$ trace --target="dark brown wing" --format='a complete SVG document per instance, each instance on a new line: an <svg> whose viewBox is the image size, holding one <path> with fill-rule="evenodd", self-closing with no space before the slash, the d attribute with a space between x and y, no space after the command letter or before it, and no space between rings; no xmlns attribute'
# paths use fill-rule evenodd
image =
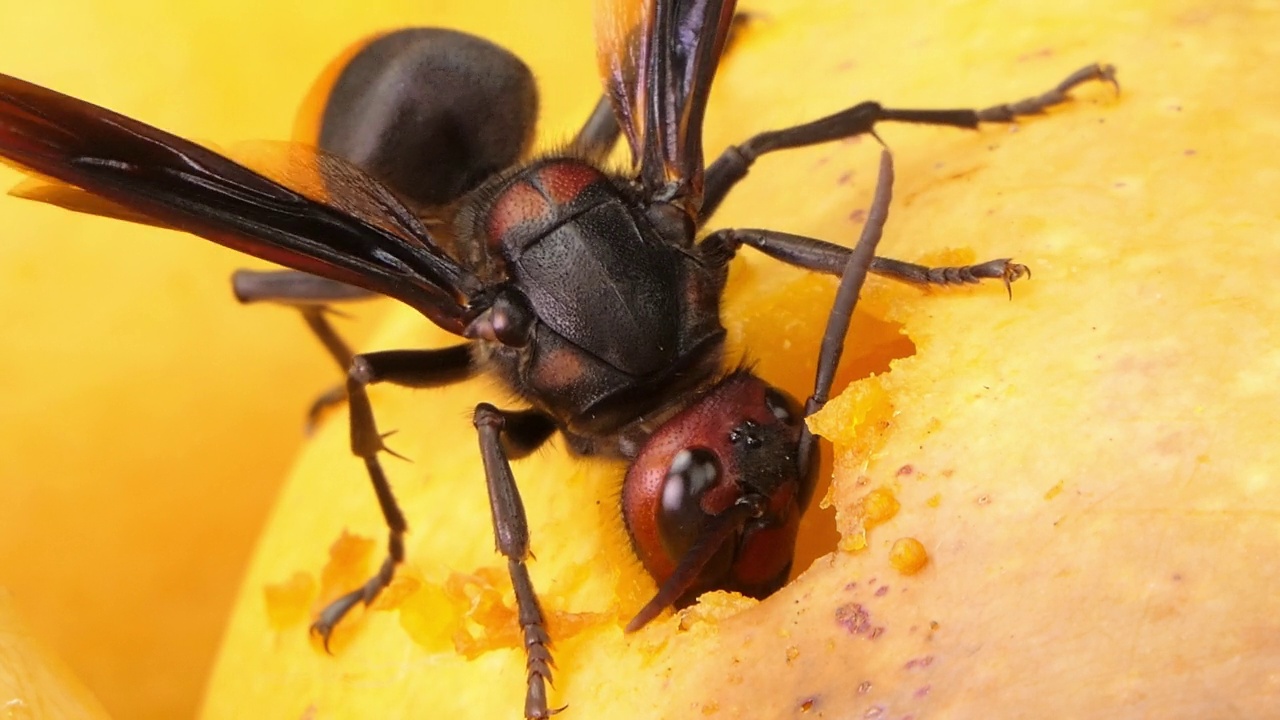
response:
<svg viewBox="0 0 1280 720"><path fill-rule="evenodd" d="M597 12L598 52L601 72L616 115L629 142L641 182L648 193L679 204L695 218L701 203L703 175L702 124L709 91L737 4L734 0L600 0Z"/></svg>
<svg viewBox="0 0 1280 720"><path fill-rule="evenodd" d="M125 219L145 218L151 224L183 230L239 251L292 268L378 292L407 303L447 330L460 333L465 325L466 300L481 287L477 279L438 248L421 221L381 185L350 164L305 146L282 144L254 150L265 171L258 172L199 145L99 107L9 76L0 75L0 159L55 182L52 189L27 184L19 187L19 194L75 209ZM78 198L81 190L101 200Z"/></svg>

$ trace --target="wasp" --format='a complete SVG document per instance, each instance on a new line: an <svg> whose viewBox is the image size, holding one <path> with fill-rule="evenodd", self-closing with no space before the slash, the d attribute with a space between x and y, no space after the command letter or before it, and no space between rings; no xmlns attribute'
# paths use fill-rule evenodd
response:
<svg viewBox="0 0 1280 720"><path fill-rule="evenodd" d="M764 598L787 581L799 522L815 491L818 445L803 420L826 402L859 288L868 272L911 283L944 285L992 279L1011 284L1029 271L1007 258L958 268L930 268L874 255L889 203L891 164L884 155L875 201L856 248L768 229L706 229L716 209L762 154L868 134L885 121L968 128L1013 120L1067 101L1071 89L1091 81L1116 82L1110 65L1087 65L1044 94L984 109L901 110L866 101L808 123L755 135L705 161L701 127L714 77L736 16L733 0L604 0L598 22L598 53L605 94L575 137L560 150L531 155L538 94L531 70L511 52L478 37L446 29L416 28L379 36L345 61L323 108L318 147L285 143L256 147L252 158L236 159L124 116L13 77L0 76L0 157L46 180L25 195L75 210L181 230L290 269L237 275L234 286L241 300L295 304L347 372L345 385L317 406L347 400L353 453L364 463L389 530L387 557L374 576L321 611L312 628L325 640L350 609L370 602L389 584L404 556L407 525L382 466L383 441L366 388L375 382L423 389L490 374L526 406L512 410L481 402L473 413L498 550L507 560L527 656L526 717L549 717L550 642L527 565L532 540L511 463L560 435L571 452L626 460L620 510L637 554L659 589L628 625L630 631L714 588ZM820 351L814 394L802 405L747 369L727 371L720 308L731 260L744 247L842 281ZM393 297L460 339L451 347L352 353L323 318L325 305L373 296ZM622 138L631 152L627 168L611 170L605 161Z"/></svg>

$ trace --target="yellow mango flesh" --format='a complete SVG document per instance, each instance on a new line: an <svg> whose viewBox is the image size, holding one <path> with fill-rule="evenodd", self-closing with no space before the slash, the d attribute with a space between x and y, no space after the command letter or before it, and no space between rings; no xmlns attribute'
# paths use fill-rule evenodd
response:
<svg viewBox="0 0 1280 720"><path fill-rule="evenodd" d="M811 423L834 443L830 509L810 511L793 583L762 604L718 593L629 637L620 628L654 590L630 551L616 508L620 467L571 459L559 443L515 465L533 529L533 577L551 621L558 671L553 703L569 705L563 717L980 717L1215 716L1224 708L1262 718L1280 702L1277 551L1274 332L1277 309L1266 282L1276 264L1277 126L1280 110L1272 86L1278 13L1265 3L1224 9L1181 2L851 5L798 0L744 6L760 13L718 76L706 132L708 154L758 131L805 121L868 97L896 107L962 107L1023 98L1095 59L1119 65L1124 94L1093 85L1051 115L977 133L885 126L879 132L895 151L899 179L882 254L945 264L1011 256L1034 270L1007 301L999 285L924 292L873 279L853 324L836 390L848 390ZM384 531L361 467L345 449L345 420L331 418L298 460L251 565L204 703L204 717L519 716L525 673L501 559L496 556L469 412L476 402L507 399L484 380L434 392L374 388L374 405L392 446L415 462L385 461L411 525L407 563L387 597L340 628L330 657L306 636L314 609L370 572L381 557ZM594 101L589 9L575 2L556 12L524 3L423 7L368 2L337 18L294 18L305 30L278 31L298 57L270 65L292 100L345 41L379 29L417 23L461 27L497 40L525 57L542 81L546 142L565 138ZM715 217L713 226L769 227L848 243L856 236L874 177L875 145L863 140L766 157ZM725 313L734 354L798 397L808 392L834 283L746 253L735 262ZM393 309L365 349L441 346L450 339L407 310ZM261 128L169 127L216 140L281 135L287 116ZM331 379L312 344L300 338L277 352L315 369L312 391ZM891 549L904 537L921 543L928 563L904 576ZM203 243L130 229L143 259L156 247L202 247ZM196 102L233 105L237 84L212 79ZM265 65L230 53L212 73L253 74ZM85 473L95 486L126 481L139 493L157 478L113 478ZM279 315L278 337L292 316L239 309L217 299L244 320ZM226 472L218 492L241 492L239 479ZM286 428L306 399L280 409ZM254 408L288 404L259 392ZM167 429L165 445L198 426ZM78 232L99 241L110 223ZM157 588L177 587L180 575L156 579ZM153 537L160 558L172 543ZM174 467L155 470L171 486Z"/></svg>

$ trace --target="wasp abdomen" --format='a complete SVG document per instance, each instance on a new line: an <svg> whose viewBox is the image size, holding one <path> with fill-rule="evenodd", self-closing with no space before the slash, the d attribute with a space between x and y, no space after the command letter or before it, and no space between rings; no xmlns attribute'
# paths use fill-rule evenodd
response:
<svg viewBox="0 0 1280 720"><path fill-rule="evenodd" d="M538 105L537 88L531 71L516 55L494 43L466 33L440 28L412 28L381 35L359 48L324 93L326 100L317 138L321 147L354 163L419 206L440 206L454 201L493 175L519 162L532 140Z"/></svg>

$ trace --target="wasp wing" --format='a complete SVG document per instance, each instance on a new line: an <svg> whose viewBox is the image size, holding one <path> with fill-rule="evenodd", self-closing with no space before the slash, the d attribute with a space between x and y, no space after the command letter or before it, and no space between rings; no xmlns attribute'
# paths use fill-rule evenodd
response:
<svg viewBox="0 0 1280 720"><path fill-rule="evenodd" d="M709 91L735 13L735 0L601 0L597 12L598 54L601 74L618 120L628 140L642 185L652 196L678 203L694 218L701 204L703 176L702 124Z"/></svg>
<svg viewBox="0 0 1280 720"><path fill-rule="evenodd" d="M199 145L105 109L9 76L0 75L0 159L71 188L50 190L31 185L19 186L18 193L78 210L131 220L141 216L150 224L183 230L239 251L292 268L374 291L404 301L447 330L460 333L465 325L466 300L481 287L477 279L439 248L419 219L380 184L349 163L301 145L278 144L262 173ZM72 188L83 190L102 201L84 201Z"/></svg>
<svg viewBox="0 0 1280 720"><path fill-rule="evenodd" d="M8 194L13 197L36 201L80 213L87 214L167 229L175 229L156 218L136 212L127 207L109 201L80 189L52 179L33 174L9 190Z"/></svg>

